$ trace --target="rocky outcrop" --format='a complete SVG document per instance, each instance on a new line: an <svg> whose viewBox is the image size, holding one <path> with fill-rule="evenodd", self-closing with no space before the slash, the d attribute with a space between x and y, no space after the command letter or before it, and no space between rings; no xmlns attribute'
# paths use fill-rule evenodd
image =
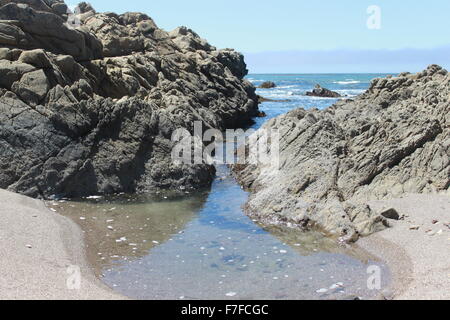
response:
<svg viewBox="0 0 450 320"><path fill-rule="evenodd" d="M238 179L251 194L246 210L252 217L267 223L286 223L305 228L316 228L347 241L352 241L386 227L389 223L387 218L398 218L395 214L380 212L367 205L369 200L394 198L407 193L428 193L449 192L450 183L450 73L434 64L423 72L416 74L402 74L397 77L373 80L369 90L354 100L341 101L326 110L310 110L298 109L270 121L262 129L277 129L281 133L279 164L236 166L234 170Z"/></svg>
<svg viewBox="0 0 450 320"><path fill-rule="evenodd" d="M88 4L82 2L75 14L67 14L67 8L62 1L48 0L0 0L0 187L31 196L48 198L54 196L76 197L94 194L149 191L159 188L193 188L207 186L211 183L215 169L209 165L175 166L171 160L171 136L174 129L185 128L191 131L193 121L198 120L207 128L227 129L248 125L258 113L257 100L254 87L243 78L248 72L242 55L230 49L218 50L187 28L181 28L169 33L158 28L151 18L141 13L98 13Z"/></svg>
<svg viewBox="0 0 450 320"><path fill-rule="evenodd" d="M315 88L310 92L306 92L306 95L309 96L317 97L332 98L338 98L342 96L338 93L325 88L322 88L318 83Z"/></svg>
<svg viewBox="0 0 450 320"><path fill-rule="evenodd" d="M268 82L264 82L257 88L266 89L276 88L276 84L275 83L271 81L266 81Z"/></svg>

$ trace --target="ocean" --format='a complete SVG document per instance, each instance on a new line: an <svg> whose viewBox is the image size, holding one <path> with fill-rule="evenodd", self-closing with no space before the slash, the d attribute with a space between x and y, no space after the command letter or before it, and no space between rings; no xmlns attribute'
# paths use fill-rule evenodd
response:
<svg viewBox="0 0 450 320"><path fill-rule="evenodd" d="M323 87L339 93L342 97L352 98L362 93L369 88L372 79L377 78L385 77L389 74L250 74L246 78L257 87L266 81L273 81L278 87L271 89L257 89L257 93L266 98L274 100L290 100L287 102L266 102L261 105L261 109L266 112L268 118L276 117L298 107L302 107L306 109L316 107L320 109L328 107L339 100L338 99L314 97L309 97L304 94L308 91L312 91L317 83ZM258 125L260 125L268 119L266 118L258 119Z"/></svg>

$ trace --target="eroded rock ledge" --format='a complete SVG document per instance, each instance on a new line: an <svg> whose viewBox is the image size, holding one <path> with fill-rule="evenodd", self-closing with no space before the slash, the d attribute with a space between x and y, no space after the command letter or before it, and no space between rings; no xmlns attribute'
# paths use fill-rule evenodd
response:
<svg viewBox="0 0 450 320"><path fill-rule="evenodd" d="M148 191L157 188L195 188L210 185L215 169L209 165L187 166L173 166L170 155L172 149L171 134L175 129L184 128L191 130L193 121L202 121L205 127L222 129L246 126L258 112L258 99L252 84L243 79L247 72L243 56L231 49L218 50L189 29L181 27L169 33L159 29L151 18L142 13L98 13L88 4L82 2L76 15L67 15L67 5L57 0L0 0L0 188L31 196L48 198L54 196L76 197L95 194Z"/></svg>
<svg viewBox="0 0 450 320"><path fill-rule="evenodd" d="M265 166L241 166L234 168L238 181L252 193L246 209L252 217L268 223L287 223L306 228L318 228L343 240L352 241L386 227L389 223L380 213L367 205L368 200L398 197L406 193L429 193L448 192L450 185L450 75L439 66L433 65L419 74L404 73L396 77L374 80L369 90L354 100L341 101L326 110L310 110L298 109L268 122L263 129L279 129L281 134L280 151L280 170L272 164Z"/></svg>

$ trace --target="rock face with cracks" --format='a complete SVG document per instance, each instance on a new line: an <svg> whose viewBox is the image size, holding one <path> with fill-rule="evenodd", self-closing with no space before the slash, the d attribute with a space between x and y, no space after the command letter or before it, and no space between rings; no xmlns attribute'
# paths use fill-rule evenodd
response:
<svg viewBox="0 0 450 320"><path fill-rule="evenodd" d="M396 77L374 80L369 90L354 100L343 100L324 110L310 110L298 109L268 122L263 129L279 130L281 136L279 167L274 164L255 166L235 166L234 171L241 184L252 193L246 209L252 217L268 223L287 223L306 228L316 228L347 241L352 241L386 227L390 216L375 210L367 204L369 200L395 198L407 193L449 193L450 182L450 74L439 66L433 65L418 74L403 73Z"/></svg>
<svg viewBox="0 0 450 320"><path fill-rule="evenodd" d="M187 28L181 27L169 33L159 29L151 18L141 13L98 13L88 4L82 3L72 15L63 2L55 0L0 0L0 188L35 197L50 198L54 196L75 197L97 194L150 191L160 188L182 189L208 186L214 177L214 167L205 164L192 166L172 164L171 156L173 131L182 127L192 131L192 123L197 120L202 122L205 128L225 129L246 126L258 113L257 98L254 87L243 78L247 73L243 56L231 49L218 50Z"/></svg>

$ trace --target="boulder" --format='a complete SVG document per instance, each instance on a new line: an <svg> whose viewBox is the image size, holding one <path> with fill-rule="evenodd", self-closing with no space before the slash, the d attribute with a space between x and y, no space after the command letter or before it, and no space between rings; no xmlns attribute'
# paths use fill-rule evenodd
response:
<svg viewBox="0 0 450 320"><path fill-rule="evenodd" d="M271 81L266 81L268 82L264 82L258 87L262 89L268 89L277 87L275 83Z"/></svg>
<svg viewBox="0 0 450 320"><path fill-rule="evenodd" d="M35 66L35 67L43 69L47 68L51 68L52 66L47 55L44 50L40 49L35 49L37 50L23 51L21 54L18 60L18 62L20 62Z"/></svg>
<svg viewBox="0 0 450 320"><path fill-rule="evenodd" d="M308 92L305 94L308 96L318 97L331 98L338 98L342 96L338 93L325 88L322 88L318 83L313 90L314 91Z"/></svg>

